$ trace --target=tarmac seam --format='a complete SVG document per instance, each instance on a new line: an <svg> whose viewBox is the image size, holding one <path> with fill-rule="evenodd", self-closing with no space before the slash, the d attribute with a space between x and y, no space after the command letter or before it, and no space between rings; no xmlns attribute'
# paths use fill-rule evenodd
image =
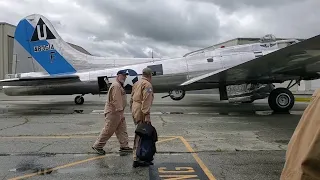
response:
<svg viewBox="0 0 320 180"><path fill-rule="evenodd" d="M163 127L166 126L167 122L164 120L162 116L159 116L160 120L162 121L162 125Z"/></svg>
<svg viewBox="0 0 320 180"><path fill-rule="evenodd" d="M46 145L45 145L38 150L37 152L39 152L43 149L55 143L56 142L51 142L53 143L50 143Z"/></svg>
<svg viewBox="0 0 320 180"><path fill-rule="evenodd" d="M8 127L1 129L0 130L0 131L8 129L13 128L24 125L25 124L29 122L29 119L25 117L25 119L24 117L25 121L23 123L9 127Z"/></svg>
<svg viewBox="0 0 320 180"><path fill-rule="evenodd" d="M2 180L3 180L7 177L9 173L5 174L5 175Z"/></svg>

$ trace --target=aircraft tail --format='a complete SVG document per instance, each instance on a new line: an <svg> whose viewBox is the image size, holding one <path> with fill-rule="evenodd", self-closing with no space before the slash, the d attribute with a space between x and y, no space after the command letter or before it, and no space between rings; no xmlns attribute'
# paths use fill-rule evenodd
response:
<svg viewBox="0 0 320 180"><path fill-rule="evenodd" d="M63 40L56 31L51 23L43 15L34 14L26 17L19 22L16 28L14 37L15 41L15 50L17 54L17 58L21 61L27 61L26 58L19 57L19 52L23 51L28 54L28 56L33 58L40 66L42 70L45 70L48 74L52 75L63 74L71 74L83 69L88 69L90 65L88 62L88 58L93 60L93 56L91 56L76 50ZM16 48L21 50L17 52Z"/></svg>

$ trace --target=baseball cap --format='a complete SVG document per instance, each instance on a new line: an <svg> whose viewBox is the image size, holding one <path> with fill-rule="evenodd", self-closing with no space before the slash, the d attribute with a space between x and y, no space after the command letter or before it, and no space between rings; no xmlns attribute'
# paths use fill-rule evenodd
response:
<svg viewBox="0 0 320 180"><path fill-rule="evenodd" d="M144 75L152 75L153 73L152 69L147 67L148 68L144 68L142 72Z"/></svg>
<svg viewBox="0 0 320 180"><path fill-rule="evenodd" d="M125 75L129 75L128 74L126 70L119 70L117 73L117 75L121 74Z"/></svg>

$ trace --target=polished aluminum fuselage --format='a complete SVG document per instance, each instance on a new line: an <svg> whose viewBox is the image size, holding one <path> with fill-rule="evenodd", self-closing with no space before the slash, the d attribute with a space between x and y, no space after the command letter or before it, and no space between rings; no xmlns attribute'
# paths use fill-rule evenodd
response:
<svg viewBox="0 0 320 180"><path fill-rule="evenodd" d="M219 82L197 82L182 88L179 85L191 78L218 70L225 69L238 65L256 58L254 51L260 51L262 55L278 50L278 46L274 46L267 50L260 48L260 43L255 44L236 46L235 47L221 48L210 51L204 52L190 56L143 63L116 67L99 70L85 71L74 73L80 77L80 81L69 83L46 84L35 86L3 86L4 93L10 96L39 95L61 95L84 94L100 94L98 83L98 77L107 76L110 82L114 81L118 70L123 69L130 69L140 74L144 68L148 66L157 65L162 65L162 75L156 75L152 77L152 83L154 88L154 92L157 93L167 92L171 90L183 89L187 91L195 90L219 88ZM141 75L137 76L141 79Z"/></svg>

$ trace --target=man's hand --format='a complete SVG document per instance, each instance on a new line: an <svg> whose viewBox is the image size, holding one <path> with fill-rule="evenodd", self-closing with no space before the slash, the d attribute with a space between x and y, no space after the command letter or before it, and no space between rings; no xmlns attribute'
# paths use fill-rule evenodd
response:
<svg viewBox="0 0 320 180"><path fill-rule="evenodd" d="M150 118L145 118L145 123L150 124L151 124L151 122Z"/></svg>
<svg viewBox="0 0 320 180"><path fill-rule="evenodd" d="M123 120L125 120L125 117L123 113L120 114L120 119Z"/></svg>

